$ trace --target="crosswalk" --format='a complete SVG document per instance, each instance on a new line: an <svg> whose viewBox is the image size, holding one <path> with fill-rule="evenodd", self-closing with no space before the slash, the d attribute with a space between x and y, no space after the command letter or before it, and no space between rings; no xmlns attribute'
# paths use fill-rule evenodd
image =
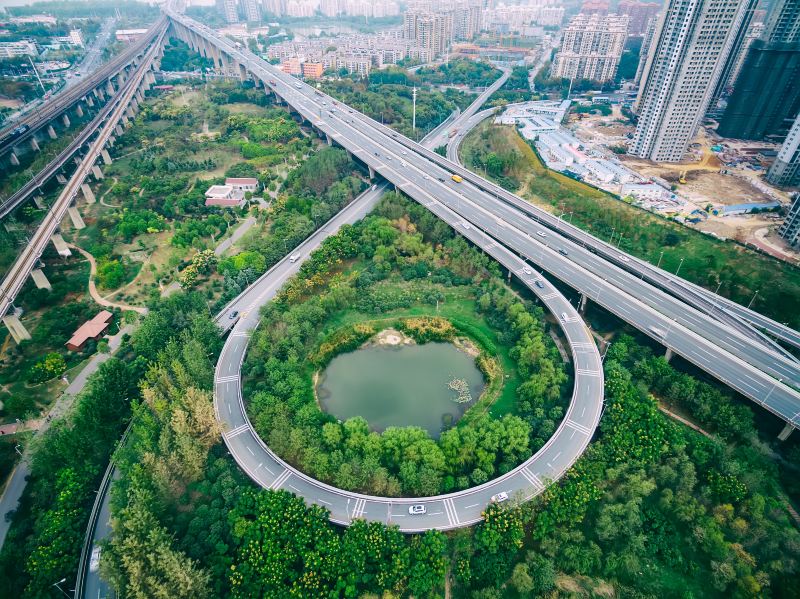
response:
<svg viewBox="0 0 800 599"><path fill-rule="evenodd" d="M223 435L226 439L230 439L250 429L248 424L243 424L231 430L224 433Z"/></svg>
<svg viewBox="0 0 800 599"><path fill-rule="evenodd" d="M215 381L217 384L238 381L239 377L238 373L237 375L233 375L221 377L217 378Z"/></svg>
<svg viewBox="0 0 800 599"><path fill-rule="evenodd" d="M587 369L577 368L575 372L579 375L595 377L599 377L602 375L602 371L598 370L593 370Z"/></svg>
<svg viewBox="0 0 800 599"><path fill-rule="evenodd" d="M588 436L591 435L591 431L585 426L573 421L569 419L565 421L565 426L569 427Z"/></svg>
<svg viewBox="0 0 800 599"><path fill-rule="evenodd" d="M351 516L351 519L355 519L361 517L365 511L366 503L366 499L362 498L358 498L355 503Z"/></svg>
<svg viewBox="0 0 800 599"><path fill-rule="evenodd" d="M545 486L542 482L537 475L529 471L528 468L523 468L520 472L528 481L534 488L538 493L544 490Z"/></svg>
<svg viewBox="0 0 800 599"><path fill-rule="evenodd" d="M285 469L272 483L269 488L273 490L279 489L286 481L292 473L290 469Z"/></svg>
<svg viewBox="0 0 800 599"><path fill-rule="evenodd" d="M460 525L460 521L453 502L452 499L444 499L443 502L445 510L448 520L450 526Z"/></svg>

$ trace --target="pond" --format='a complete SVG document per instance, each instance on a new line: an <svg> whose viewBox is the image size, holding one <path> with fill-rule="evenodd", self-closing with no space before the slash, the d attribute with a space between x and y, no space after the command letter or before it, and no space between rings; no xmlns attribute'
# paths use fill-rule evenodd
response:
<svg viewBox="0 0 800 599"><path fill-rule="evenodd" d="M316 391L322 409L341 420L360 415L367 420L372 430L380 432L391 426L418 426L428 431L433 438L438 438L446 414L455 422L478 399L484 388L483 376L476 366L473 358L448 343L429 343L421 345L406 345L398 347L370 346L335 357L320 375ZM462 383L461 393L468 392L472 400L458 404L459 391L451 388L451 382L461 379Z"/></svg>

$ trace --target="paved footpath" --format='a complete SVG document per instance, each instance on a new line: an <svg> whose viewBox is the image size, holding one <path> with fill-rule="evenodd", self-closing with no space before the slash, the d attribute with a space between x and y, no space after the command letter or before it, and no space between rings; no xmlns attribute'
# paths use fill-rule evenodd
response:
<svg viewBox="0 0 800 599"><path fill-rule="evenodd" d="M130 324L120 330L116 335L109 337L109 353L95 354L57 400L48 414L48 418L44 418L40 422L39 432L47 431L51 422L64 416L72 406L75 398L83 389L90 375L97 371L100 365L111 357L114 352L120 347L123 335L134 330ZM10 476L0 499L0 547L1 549L11 523L7 519L8 515L16 509L30 473L30 450L26 449L19 463Z"/></svg>

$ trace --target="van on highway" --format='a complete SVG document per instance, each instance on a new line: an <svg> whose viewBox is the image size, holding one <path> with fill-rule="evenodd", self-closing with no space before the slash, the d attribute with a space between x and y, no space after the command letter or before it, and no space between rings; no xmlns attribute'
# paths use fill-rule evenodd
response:
<svg viewBox="0 0 800 599"><path fill-rule="evenodd" d="M452 175L451 179L455 182L458 183L460 183L464 180L458 175Z"/></svg>
<svg viewBox="0 0 800 599"><path fill-rule="evenodd" d="M290 256L289 261L290 263L294 263L297 262L300 257L300 255L298 254L294 254Z"/></svg>

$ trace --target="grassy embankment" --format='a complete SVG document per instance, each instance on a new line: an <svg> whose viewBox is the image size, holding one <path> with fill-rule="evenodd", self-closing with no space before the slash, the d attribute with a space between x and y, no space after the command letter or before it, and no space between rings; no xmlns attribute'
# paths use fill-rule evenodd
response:
<svg viewBox="0 0 800 599"><path fill-rule="evenodd" d="M606 241L614 234L614 244L620 239L619 248L656 265L661 257L661 268L674 273L680 265L680 276L711 290L719 289L720 294L746 306L758 291L752 307L765 315L796 328L800 327L800 269L771 257L757 253L731 241L722 241L630 205L612 195L547 169L529 145L510 127L492 126L485 122L469 134L462 145L461 156L465 166L483 174L482 163L487 154L513 151L519 158L516 168L521 185L517 193L538 206L555 214L566 213L566 220Z"/></svg>

